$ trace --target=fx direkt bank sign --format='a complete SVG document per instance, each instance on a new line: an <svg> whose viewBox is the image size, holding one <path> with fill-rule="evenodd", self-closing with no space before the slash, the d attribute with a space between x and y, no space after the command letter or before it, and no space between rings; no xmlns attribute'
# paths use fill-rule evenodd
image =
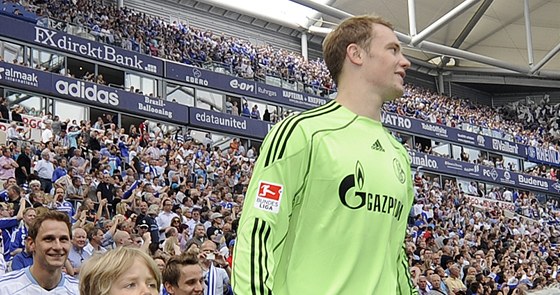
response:
<svg viewBox="0 0 560 295"><path fill-rule="evenodd" d="M101 61L119 66L151 73L158 75L163 75L163 61L150 56L122 49L114 46L108 45L46 28L37 26L31 23L15 19L10 17L0 16L0 35L46 47L57 51L61 51Z"/></svg>

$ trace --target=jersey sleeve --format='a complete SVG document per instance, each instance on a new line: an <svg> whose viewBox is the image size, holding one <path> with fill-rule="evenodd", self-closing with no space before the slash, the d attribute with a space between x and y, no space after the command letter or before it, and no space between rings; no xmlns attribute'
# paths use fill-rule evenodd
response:
<svg viewBox="0 0 560 295"><path fill-rule="evenodd" d="M12 237L10 242L9 251L11 253L16 250L20 248L24 248L22 246L23 243L22 238L22 231L18 229L19 230L15 230L12 234Z"/></svg>
<svg viewBox="0 0 560 295"><path fill-rule="evenodd" d="M276 262L274 252L281 251L288 228L295 198L303 187L309 152L309 145L303 130L292 122L295 116L287 119L276 125L267 136L264 141L246 195L240 221L233 259L233 268L232 283L235 294L271 294L275 282L274 271Z"/></svg>
<svg viewBox="0 0 560 295"><path fill-rule="evenodd" d="M414 286L411 279L410 275L408 257L406 252L404 244L400 251L397 264L397 286L396 295L418 295L418 290Z"/></svg>
<svg viewBox="0 0 560 295"><path fill-rule="evenodd" d="M419 294L412 281L410 274L410 269L408 256L406 252L406 245L404 240L402 240L403 245L399 251L397 265L397 290L396 294L401 295L415 295ZM408 203L406 204L407 216L412 209L415 198L415 192L412 172L410 168L410 159L407 152L404 148L400 148L401 152L406 163L406 170L405 168L407 183L407 195ZM405 232L407 227L405 223L404 230Z"/></svg>

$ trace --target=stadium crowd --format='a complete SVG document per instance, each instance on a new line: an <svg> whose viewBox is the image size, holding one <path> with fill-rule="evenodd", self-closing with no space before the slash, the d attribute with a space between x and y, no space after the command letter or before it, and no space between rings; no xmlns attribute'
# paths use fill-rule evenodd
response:
<svg viewBox="0 0 560 295"><path fill-rule="evenodd" d="M59 1L30 0L10 2L21 2L30 11L35 11L39 20L48 17L69 24L84 26L100 41L142 53L197 66L215 63L220 64L231 70L231 74L250 79L264 80L266 76L280 77L286 81L303 83L308 91L312 93L326 95L337 90L322 59L306 60L300 54L267 45L254 45L248 41L218 33L193 27L179 22L168 23L162 19L134 11L133 9L125 7L119 9L114 5L107 5L100 1L87 0ZM386 105L384 110L456 128L474 128L474 132L487 133L494 136L533 146L539 146L560 151L558 144L560 135L557 131L560 105L540 104L518 104L496 108L438 94L428 90L408 85L407 93L400 99ZM103 77L93 77L91 73L86 79L104 84Z"/></svg>
<svg viewBox="0 0 560 295"><path fill-rule="evenodd" d="M73 224L72 246L66 268L68 272L79 278L81 264L95 253L121 246L137 247L149 253L162 268L169 259L183 252L216 253L212 265L224 271L213 272L221 278L222 288L228 289L229 279L227 270L235 240L237 225L249 179L258 153L254 147L247 147L235 138L227 149L221 150L213 145L212 141L198 142L187 134L162 132L161 127L147 121L124 132L117 131L111 117L102 117L98 123L61 121L57 117L44 121L42 143L11 143L3 148L0 160L0 180L3 186L1 208L2 217L20 219L20 224L3 229L3 260L10 263L1 265L5 271L21 269L33 262L26 246L27 229L37 215L48 208L67 213ZM499 294L493 291L501 290L505 295L510 290L536 289L560 279L557 273L558 258L556 248L560 236L558 202L539 203L533 194L506 188L497 188L485 193L475 182L464 188L448 180L442 183L418 172L415 176L416 202L410 216L410 224L406 244L410 256L411 274L422 295L439 289L446 294ZM206 270L210 269L211 260L205 260Z"/></svg>
<svg viewBox="0 0 560 295"><path fill-rule="evenodd" d="M216 275L222 292L227 292L232 251L245 191L258 153L255 147L248 147L235 138L228 148L221 150L210 141L200 142L181 132L165 133L159 126L148 121L127 129L118 129L112 118L104 117L95 122L69 122L54 116L42 120L42 140L37 143L15 140L2 147L0 162L0 217L20 221L17 225L2 223L2 254L0 268L7 272L27 267L33 260L26 241L27 231L36 216L46 210L52 209L67 213L73 224L72 248L65 269L68 274L79 277L81 265L95 253L121 246L136 247L151 255L162 270L169 260L183 252L215 254L214 258L205 257L202 262L206 277ZM560 235L558 201L539 202L533 193L497 187L486 193L474 183L465 188L451 181L439 182L417 171L415 178L416 202L411 213L406 245L410 259L412 278L421 294L520 294L525 290L539 288L560 280L557 251ZM50 1L46 4L35 2L37 6L47 5L45 14L68 22L88 24L101 40L133 50L199 66L209 61L230 64L237 74L247 79L271 74L313 85L335 89L321 61L306 62L296 54L269 47L257 47L245 41L177 24L169 24L126 8L120 9L93 1ZM441 95L409 85L404 97L384 106L387 111L457 128L465 123L510 133L517 142L557 149L554 120L542 121L543 116L557 112L557 107L524 106L513 114ZM2 101L0 109L3 118L9 118L7 101ZM16 114L27 112L18 105ZM489 200L480 206L480 198ZM528 120L538 123L526 126Z"/></svg>

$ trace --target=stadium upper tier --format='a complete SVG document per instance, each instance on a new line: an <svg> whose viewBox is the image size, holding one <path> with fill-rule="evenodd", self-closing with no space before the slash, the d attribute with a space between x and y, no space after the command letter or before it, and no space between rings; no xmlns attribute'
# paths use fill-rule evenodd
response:
<svg viewBox="0 0 560 295"><path fill-rule="evenodd" d="M124 7L120 9L113 5L105 5L99 1L86 0L70 1L44 1L34 0L27 8L18 9L18 4L4 3L8 8L2 12L13 16L15 10L21 11L26 9L25 14L15 16L28 21L35 19L39 25L57 23L56 29L64 29L66 24L84 26L98 41L141 53L195 66L202 67L212 64L224 69L226 74L259 81L265 81L267 77L274 76L290 83L303 85L301 90L311 94L326 96L337 90L322 59L306 61L300 54L267 45L255 45L246 40L226 36L208 29L200 29L180 23L167 23L161 19ZM427 121L436 124L460 128L486 135L528 145L559 151L556 114L558 110L558 105L552 106L525 105L512 109L497 109L465 100L452 98L415 87L408 87L408 92L401 98L384 106L386 111ZM45 17L56 22L45 21Z"/></svg>

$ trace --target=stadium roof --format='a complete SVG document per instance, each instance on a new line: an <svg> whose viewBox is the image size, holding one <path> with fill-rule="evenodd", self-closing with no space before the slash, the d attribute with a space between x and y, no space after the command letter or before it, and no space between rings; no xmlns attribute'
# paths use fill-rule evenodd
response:
<svg viewBox="0 0 560 295"><path fill-rule="evenodd" d="M415 64L440 71L445 70L471 71L492 74L519 74L526 76L549 78L560 78L560 59L557 54L560 50L560 1L555 0L374 0L292 0L292 4L287 0L235 0L201 0L204 2L230 9L241 10L247 13L291 27L297 27L316 35L323 35L336 24L348 16L369 13L380 15L394 24L399 38L405 46L405 54L413 58ZM248 3L248 7L242 7L244 3Z"/></svg>

